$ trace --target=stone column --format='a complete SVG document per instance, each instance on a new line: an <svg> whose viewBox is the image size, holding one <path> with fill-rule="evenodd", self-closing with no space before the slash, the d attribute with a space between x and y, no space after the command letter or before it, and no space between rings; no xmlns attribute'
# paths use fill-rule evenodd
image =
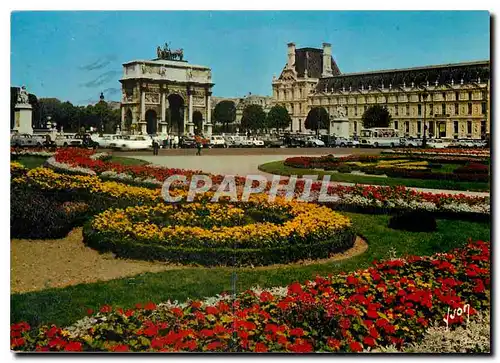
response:
<svg viewBox="0 0 500 363"><path fill-rule="evenodd" d="M191 90L189 90L189 117L188 117L190 125L193 121L192 116L193 118L193 94L192 96L193 91Z"/></svg>
<svg viewBox="0 0 500 363"><path fill-rule="evenodd" d="M207 132L208 136L211 136L212 131L211 116L211 92L207 92L206 110L207 110L206 118L207 122Z"/></svg>
<svg viewBox="0 0 500 363"><path fill-rule="evenodd" d="M121 128L123 131L125 124L125 106L124 108L122 104L121 111Z"/></svg>
<svg viewBox="0 0 500 363"><path fill-rule="evenodd" d="M186 106L184 106L183 119L183 128L182 132L183 136L185 134L187 129L188 115L188 107Z"/></svg>
<svg viewBox="0 0 500 363"><path fill-rule="evenodd" d="M141 117L140 121L144 122L145 120L145 93L143 89L141 89Z"/></svg>
<svg viewBox="0 0 500 363"><path fill-rule="evenodd" d="M166 96L164 92L162 92L161 105L161 122L166 122L165 117L165 113L166 107L165 100Z"/></svg>

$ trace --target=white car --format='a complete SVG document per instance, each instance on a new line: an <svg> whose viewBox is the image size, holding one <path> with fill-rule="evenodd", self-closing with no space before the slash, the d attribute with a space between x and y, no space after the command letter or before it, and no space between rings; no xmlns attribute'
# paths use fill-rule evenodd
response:
<svg viewBox="0 0 500 363"><path fill-rule="evenodd" d="M101 137L97 135L96 136L92 135L92 140L98 142L100 147L103 148L110 148L112 143L116 144L119 140L123 140L123 136L119 135L106 135Z"/></svg>
<svg viewBox="0 0 500 363"><path fill-rule="evenodd" d="M257 147L264 147L264 141L260 139L254 137L253 139L252 137L250 141L252 141L252 146Z"/></svg>
<svg viewBox="0 0 500 363"><path fill-rule="evenodd" d="M451 143L443 140L441 139L432 139L428 141L427 144L428 147L440 149L448 147Z"/></svg>
<svg viewBox="0 0 500 363"><path fill-rule="evenodd" d="M74 138L74 136L70 135L57 135L54 141L55 145L59 147L67 147L69 146L78 147L83 145L83 140Z"/></svg>
<svg viewBox="0 0 500 363"><path fill-rule="evenodd" d="M34 136L27 134L14 134L11 138L11 146L21 147L30 146L42 146L44 141L44 139Z"/></svg>
<svg viewBox="0 0 500 363"><path fill-rule="evenodd" d="M112 140L114 141L109 144L110 148L121 150L123 151L128 150L146 150L152 147L152 138L148 136L138 135L132 135L130 136L125 136L121 139Z"/></svg>
<svg viewBox="0 0 500 363"><path fill-rule="evenodd" d="M313 147L324 147L325 145L325 143L321 140L313 136L308 136L305 141L306 146Z"/></svg>
<svg viewBox="0 0 500 363"><path fill-rule="evenodd" d="M219 147L226 148L227 146L226 142L223 136L212 135L211 137L210 135L209 146L214 148L216 147Z"/></svg>

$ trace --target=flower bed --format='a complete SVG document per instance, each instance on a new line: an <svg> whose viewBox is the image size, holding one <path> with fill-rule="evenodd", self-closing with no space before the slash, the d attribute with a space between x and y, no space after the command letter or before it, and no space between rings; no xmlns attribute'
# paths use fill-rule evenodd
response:
<svg viewBox="0 0 500 363"><path fill-rule="evenodd" d="M296 261L301 259L326 258L332 253L343 251L352 246L355 239L350 220L326 207L311 203L287 202L280 198L273 203L267 203L267 195L255 195L246 203L212 203L200 202L184 204L168 205L162 203L152 206L139 206L122 209L108 210L94 217L89 226L84 229L84 239L89 246L100 250L111 251L121 257L210 265L263 265Z"/></svg>
<svg viewBox="0 0 500 363"><path fill-rule="evenodd" d="M346 157L335 157L330 155L318 157L292 157L285 160L284 165L297 168L314 169L335 170L344 173L349 173L353 171L359 171L371 175L377 175L384 174L390 177L442 180L485 182L489 182L489 170L485 164L485 173L479 173L475 172L467 173L463 172L459 173L440 172L441 163L451 164L462 164L470 162L470 158L448 156L444 157L408 154L399 156L390 155L374 156L355 155ZM475 164L481 160L474 159Z"/></svg>
<svg viewBox="0 0 500 363"><path fill-rule="evenodd" d="M390 150L384 150L383 153L392 154L399 154L406 155L411 154L418 155L427 155L450 156L463 156L469 158L490 158L490 149L477 148L477 149L472 148L462 149L457 148L429 149L405 149L397 148Z"/></svg>
<svg viewBox="0 0 500 363"><path fill-rule="evenodd" d="M420 341L434 323L445 326L443 319L447 317L450 330L466 325L465 305L471 318L479 312L487 312L490 307L490 246L488 242L476 241L462 248L428 257L413 256L374 263L373 267L352 273L326 277L317 277L313 280L267 290L253 289L235 296L225 294L203 301L189 301L185 303L137 304L134 308L103 306L98 313L85 318L68 327L46 326L34 328L23 322L11 324L11 349L18 351L156 351L285 352L299 353L310 352L359 352L393 345L400 351L410 344ZM464 313L460 315L456 312L459 308Z"/></svg>
<svg viewBox="0 0 500 363"><path fill-rule="evenodd" d="M376 208L383 209L385 213L394 210L423 210L431 212L437 212L452 213L464 216L475 214L490 216L490 197L475 197L462 194L440 194L420 192L404 187L358 185L352 186L330 185L328 189L328 196L337 197L335 201L325 202L335 208L353 207L360 211ZM162 199L160 188L150 188L133 186L113 181L104 181L96 176L70 175L58 173L46 168L39 168L28 170L15 163L11 163L12 183L25 185L48 192L65 191L78 192L100 196L107 200L125 199L134 200L140 202L159 203ZM318 200L321 187L321 183L313 183L311 190L312 200ZM169 191L172 196L186 196L187 190L178 189ZM304 187L304 181L299 180L296 184L296 196L300 196Z"/></svg>
<svg viewBox="0 0 500 363"><path fill-rule="evenodd" d="M17 156L15 157L24 156L49 157L54 156L55 152L53 148L24 148L20 149L12 148L11 146L11 156Z"/></svg>

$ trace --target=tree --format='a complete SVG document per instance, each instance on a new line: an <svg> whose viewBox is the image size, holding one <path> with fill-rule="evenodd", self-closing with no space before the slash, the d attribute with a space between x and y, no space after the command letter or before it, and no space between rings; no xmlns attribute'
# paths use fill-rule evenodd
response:
<svg viewBox="0 0 500 363"><path fill-rule="evenodd" d="M234 102L229 100L225 100L220 102L215 106L214 113L214 119L223 125L225 129L227 129L227 125L234 122L236 118L236 108Z"/></svg>
<svg viewBox="0 0 500 363"><path fill-rule="evenodd" d="M309 112L306 119L304 124L305 128L311 130L315 130L316 134L318 134L319 130L328 128L329 118L328 112L322 107L313 107Z"/></svg>
<svg viewBox="0 0 500 363"><path fill-rule="evenodd" d="M364 128L383 127L388 127L391 120L391 116L388 110L384 107L380 105L374 105L367 108L362 117L363 126Z"/></svg>
<svg viewBox="0 0 500 363"><path fill-rule="evenodd" d="M266 124L266 128L274 128L278 131L282 129L285 129L290 126L292 120L286 108L280 105L276 105L272 107L267 115Z"/></svg>
<svg viewBox="0 0 500 363"><path fill-rule="evenodd" d="M241 127L246 130L256 130L265 128L266 115L261 105L253 104L249 104L244 107L241 122Z"/></svg>

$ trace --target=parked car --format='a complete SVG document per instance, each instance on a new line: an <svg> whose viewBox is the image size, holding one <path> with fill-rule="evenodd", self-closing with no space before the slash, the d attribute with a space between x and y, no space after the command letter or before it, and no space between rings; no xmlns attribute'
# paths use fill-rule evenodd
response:
<svg viewBox="0 0 500 363"><path fill-rule="evenodd" d="M81 139L82 141L82 146L88 148L96 149L100 146L98 142L92 139L91 135L87 133L85 134L79 134L75 135L74 139Z"/></svg>
<svg viewBox="0 0 500 363"><path fill-rule="evenodd" d="M123 135L108 135L102 136L102 137L96 134L95 134L91 136L93 140L99 143L99 147L104 148L110 148L111 143L115 143L123 139Z"/></svg>
<svg viewBox="0 0 500 363"><path fill-rule="evenodd" d="M182 136L179 140L179 147L182 148L196 148L196 141L194 138L186 136Z"/></svg>
<svg viewBox="0 0 500 363"><path fill-rule="evenodd" d="M148 136L140 135L132 135L130 136L125 136L121 139L116 139L112 141L109 145L110 148L117 149L124 151L129 150L146 150L152 147L152 138Z"/></svg>
<svg viewBox="0 0 500 363"><path fill-rule="evenodd" d="M272 137L268 137L263 139L264 147L271 148L280 148L285 146L283 138Z"/></svg>
<svg viewBox="0 0 500 363"><path fill-rule="evenodd" d="M325 146L325 142L313 136L307 136L304 141L306 147L323 147Z"/></svg>
<svg viewBox="0 0 500 363"><path fill-rule="evenodd" d="M412 138L405 138L401 139L401 146L408 147L422 147L423 140L422 139Z"/></svg>
<svg viewBox="0 0 500 363"><path fill-rule="evenodd" d="M54 141L55 145L59 147L79 147L83 145L83 141L82 139L78 139L71 135L57 135Z"/></svg>
<svg viewBox="0 0 500 363"><path fill-rule="evenodd" d="M439 148L439 149L448 147L451 143L451 142L443 140L444 139L431 139L427 142L427 146L431 148Z"/></svg>
<svg viewBox="0 0 500 363"><path fill-rule="evenodd" d="M20 147L30 147L37 146L41 147L43 145L44 139L28 134L14 134L11 138L11 146Z"/></svg>
<svg viewBox="0 0 500 363"><path fill-rule="evenodd" d="M211 135L209 141L209 147L215 148L217 147L222 148L226 148L227 146L226 142L223 136L213 135Z"/></svg>

